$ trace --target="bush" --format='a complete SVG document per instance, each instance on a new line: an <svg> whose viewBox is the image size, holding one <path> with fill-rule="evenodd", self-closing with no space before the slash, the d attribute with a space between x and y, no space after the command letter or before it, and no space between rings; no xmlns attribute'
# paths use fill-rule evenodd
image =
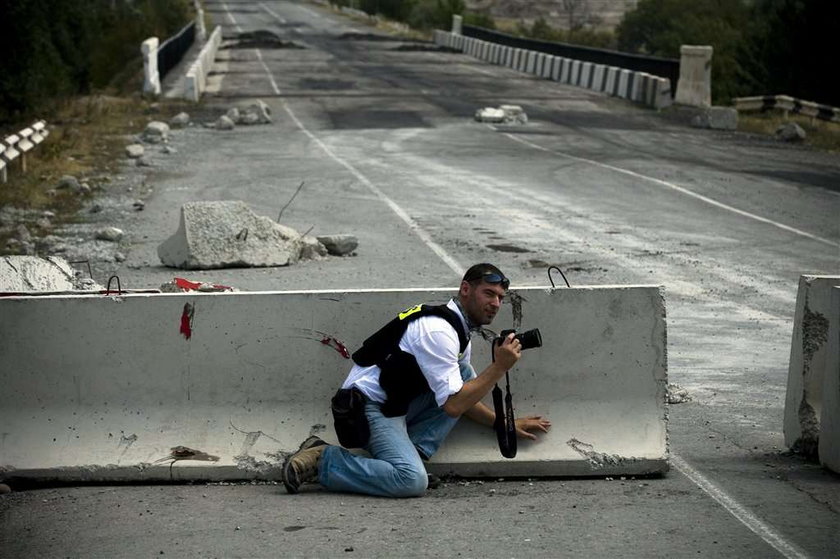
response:
<svg viewBox="0 0 840 559"><path fill-rule="evenodd" d="M105 87L115 75L133 61L140 69L140 43L152 35L164 40L188 22L192 16L190 0L16 0L0 3L0 51L4 58L4 68L0 75L0 123L18 120L33 112L41 111L56 99Z"/></svg>

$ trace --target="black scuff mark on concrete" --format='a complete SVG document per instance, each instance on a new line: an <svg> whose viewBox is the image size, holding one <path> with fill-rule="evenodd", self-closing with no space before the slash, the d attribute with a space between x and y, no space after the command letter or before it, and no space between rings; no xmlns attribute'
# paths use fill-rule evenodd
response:
<svg viewBox="0 0 840 559"><path fill-rule="evenodd" d="M522 303L528 301L518 293L514 291L508 292L509 303L511 307L513 318L513 328L517 329L521 328L523 315L522 308Z"/></svg>
<svg viewBox="0 0 840 559"><path fill-rule="evenodd" d="M590 465L594 469L601 469L609 467L618 466L630 462L634 462L638 459L631 457L625 457L615 454L609 454L595 451L593 445L580 441L575 438L571 438L566 444L580 455L587 459Z"/></svg>
<svg viewBox="0 0 840 559"><path fill-rule="evenodd" d="M802 372L803 380L802 398L797 411L801 435L791 446L792 451L805 457L810 460L818 460L818 454L820 422L815 409L811 404L813 397L809 392L808 383L811 373L811 367L814 356L828 341L829 320L823 314L811 311L807 297L806 296L802 322Z"/></svg>
<svg viewBox="0 0 840 559"><path fill-rule="evenodd" d="M118 444L118 448L123 447L118 460L121 460L127 452L132 445L138 440L138 436L136 434L132 434L128 436L123 434L120 436L120 440Z"/></svg>
<svg viewBox="0 0 840 559"><path fill-rule="evenodd" d="M325 424L315 424L313 425L312 425L309 432L309 436L314 436L319 434L325 432L327 428Z"/></svg>

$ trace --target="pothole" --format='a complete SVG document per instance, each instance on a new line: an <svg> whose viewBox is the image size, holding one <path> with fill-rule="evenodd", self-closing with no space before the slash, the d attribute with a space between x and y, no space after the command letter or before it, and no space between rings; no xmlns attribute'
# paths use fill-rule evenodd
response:
<svg viewBox="0 0 840 559"><path fill-rule="evenodd" d="M286 48L295 49L303 49L304 47L292 41L281 40L276 34L266 30L256 30L258 31L239 33L233 41L222 46L221 49L239 49L250 48L273 49L282 49Z"/></svg>

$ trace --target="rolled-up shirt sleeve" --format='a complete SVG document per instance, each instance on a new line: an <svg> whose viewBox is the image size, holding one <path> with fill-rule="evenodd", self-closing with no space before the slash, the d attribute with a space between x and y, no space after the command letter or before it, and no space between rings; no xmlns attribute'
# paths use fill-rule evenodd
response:
<svg viewBox="0 0 840 559"><path fill-rule="evenodd" d="M422 372L435 396L436 403L439 407L444 405L448 398L462 389L464 382L462 378L458 337L454 330L442 319L438 319L443 324L439 324L434 321L417 321L410 326L409 336L405 336L400 344L401 348L413 354ZM418 328L410 328L416 324ZM426 323L421 327L422 322Z"/></svg>

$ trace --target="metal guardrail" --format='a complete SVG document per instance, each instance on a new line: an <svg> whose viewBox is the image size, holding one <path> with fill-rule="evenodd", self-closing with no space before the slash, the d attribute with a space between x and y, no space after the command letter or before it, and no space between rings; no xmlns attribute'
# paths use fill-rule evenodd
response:
<svg viewBox="0 0 840 559"><path fill-rule="evenodd" d="M157 55L159 79L161 79L173 68L178 64L194 42L196 33L196 22L192 21L181 29L178 33L169 38L158 47Z"/></svg>
<svg viewBox="0 0 840 559"><path fill-rule="evenodd" d="M736 109L740 112L759 111L763 112L776 109L789 113L800 114L825 121L840 122L840 109L833 107L799 99L784 95L775 95L773 96L759 96L735 98L733 101Z"/></svg>
<svg viewBox="0 0 840 559"><path fill-rule="evenodd" d="M637 72L642 72L666 78L670 81L670 89L672 97L676 93L680 69L680 60L632 54L615 51L556 42L542 41L520 37L484 28L468 25L462 25L462 35L511 47L544 53L580 61L625 69Z"/></svg>
<svg viewBox="0 0 840 559"><path fill-rule="evenodd" d="M5 137L0 144L0 181L6 184L8 177L8 170L13 162L20 161L20 167L22 172L26 172L27 168L27 153L43 142L49 133L45 121L41 120L36 122L32 125L16 133Z"/></svg>

